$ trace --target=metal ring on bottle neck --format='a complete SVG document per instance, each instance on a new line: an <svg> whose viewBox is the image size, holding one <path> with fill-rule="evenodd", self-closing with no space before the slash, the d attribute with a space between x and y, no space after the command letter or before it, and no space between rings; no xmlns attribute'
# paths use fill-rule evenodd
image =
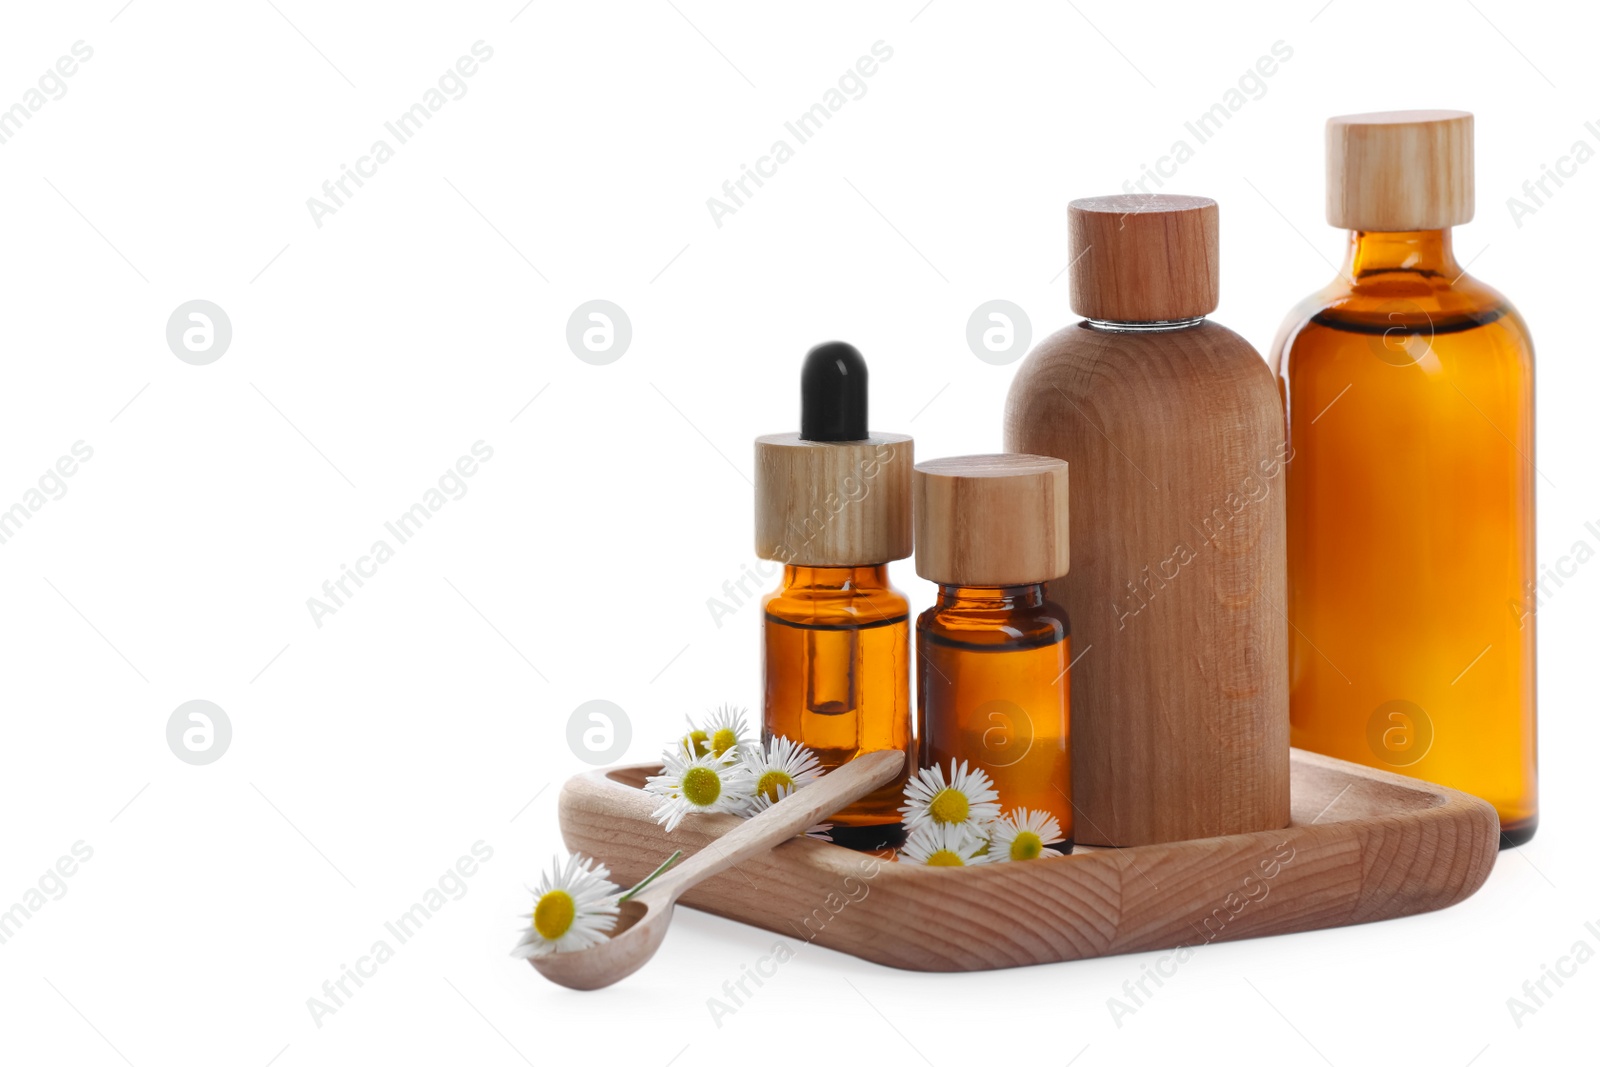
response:
<svg viewBox="0 0 1600 1067"><path fill-rule="evenodd" d="M1124 322L1087 318L1083 320L1093 328L1113 332L1166 332L1188 328L1205 321L1205 315L1187 319L1143 322Z"/></svg>

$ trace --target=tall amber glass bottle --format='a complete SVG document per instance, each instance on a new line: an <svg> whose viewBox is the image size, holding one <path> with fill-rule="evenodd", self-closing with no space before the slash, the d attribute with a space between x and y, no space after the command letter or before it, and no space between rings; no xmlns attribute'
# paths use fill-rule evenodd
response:
<svg viewBox="0 0 1600 1067"><path fill-rule="evenodd" d="M1055 817L1068 850L1074 837L1069 720L1071 641L1066 610L1046 597L1044 583L1068 572L1068 464L1048 457L1010 454L945 458L917 465L914 477L918 574L939 583L938 602L919 617L917 627L919 763L949 769L954 762L980 768L994 781L1003 814L1025 808Z"/></svg>
<svg viewBox="0 0 1600 1067"><path fill-rule="evenodd" d="M857 349L833 341L810 350L802 370L801 432L760 437L756 442L756 548L759 556L785 564L780 587L763 600L764 741L780 735L810 747L829 770L867 752L894 749L907 753L906 768L898 778L828 819L837 827L835 839L874 848L893 839L880 834L851 835L853 828L891 828L898 823L902 789L913 764L909 680L909 602L889 584L887 562L909 556L912 548L911 501L912 439L903 435L870 433L867 428L867 367Z"/></svg>
<svg viewBox="0 0 1600 1067"><path fill-rule="evenodd" d="M1353 231L1339 277L1290 313L1272 357L1285 399L1291 452L1287 478L1292 743L1301 747L1445 784L1484 797L1500 812L1503 846L1526 842L1537 828L1535 724L1535 624L1527 593L1535 577L1534 356L1526 325L1502 294L1467 276L1453 254L1450 228L1473 216L1472 115L1462 112L1399 112L1332 118L1327 127L1329 223Z"/></svg>

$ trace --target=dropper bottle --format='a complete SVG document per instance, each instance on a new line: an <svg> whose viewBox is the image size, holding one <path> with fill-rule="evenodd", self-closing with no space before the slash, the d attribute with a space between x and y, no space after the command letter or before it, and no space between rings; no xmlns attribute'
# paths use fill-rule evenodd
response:
<svg viewBox="0 0 1600 1067"><path fill-rule="evenodd" d="M912 550L911 483L914 444L908 435L870 433L867 427L867 366L859 351L844 342L828 342L809 351L802 368L801 432L762 436L755 443L756 550L759 557L784 564L780 587L763 600L763 741L779 735L808 746L828 770L868 752L892 749L907 753L907 769L899 778L831 817L836 841L877 848L892 839L880 830L898 825L902 789L911 764L912 733L909 688L909 602L889 583L888 562L908 557Z"/></svg>

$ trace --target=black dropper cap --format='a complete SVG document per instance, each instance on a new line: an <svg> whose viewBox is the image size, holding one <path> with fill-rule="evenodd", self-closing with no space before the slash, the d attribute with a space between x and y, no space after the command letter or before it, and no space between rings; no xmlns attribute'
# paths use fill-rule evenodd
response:
<svg viewBox="0 0 1600 1067"><path fill-rule="evenodd" d="M857 349L847 343L836 341L818 345L809 351L803 363L801 386L801 440L832 442L862 441L868 439L867 418L867 365Z"/></svg>

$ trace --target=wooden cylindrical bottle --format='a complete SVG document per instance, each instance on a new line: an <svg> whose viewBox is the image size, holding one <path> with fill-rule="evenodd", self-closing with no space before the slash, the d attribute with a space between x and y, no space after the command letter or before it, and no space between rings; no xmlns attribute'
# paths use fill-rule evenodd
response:
<svg viewBox="0 0 1600 1067"><path fill-rule="evenodd" d="M1031 351L1012 384L1004 424L1008 450L1061 457L1071 465L1072 571L1051 585L1050 597L1065 605L1075 629L1071 721L1076 838L1081 843L1125 846L1282 828L1289 820L1287 625L1285 617L1284 423L1274 382L1262 357L1239 335L1206 319L1218 301L1217 206L1211 199L1177 196L1115 196L1074 201L1069 207L1073 310L1086 319L1051 335Z"/></svg>

